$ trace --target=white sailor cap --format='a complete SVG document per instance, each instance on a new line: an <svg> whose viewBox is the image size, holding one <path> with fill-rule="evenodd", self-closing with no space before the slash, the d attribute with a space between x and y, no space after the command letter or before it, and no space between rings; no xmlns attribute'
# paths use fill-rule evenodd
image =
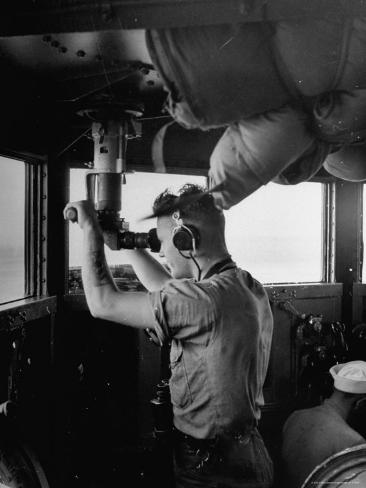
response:
<svg viewBox="0 0 366 488"><path fill-rule="evenodd" d="M334 380L334 387L338 390L345 392L359 394L366 394L366 361L351 361L349 362L335 365L329 370Z"/></svg>

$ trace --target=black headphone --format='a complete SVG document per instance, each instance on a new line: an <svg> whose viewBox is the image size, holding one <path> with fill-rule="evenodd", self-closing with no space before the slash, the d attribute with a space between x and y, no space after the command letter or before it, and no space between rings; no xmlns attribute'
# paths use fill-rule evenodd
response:
<svg viewBox="0 0 366 488"><path fill-rule="evenodd" d="M175 247L180 251L191 251L195 252L198 247L200 239L200 235L197 228L189 224L185 225L182 220L178 211L175 211L172 217L177 225L173 228L172 233L172 240Z"/></svg>

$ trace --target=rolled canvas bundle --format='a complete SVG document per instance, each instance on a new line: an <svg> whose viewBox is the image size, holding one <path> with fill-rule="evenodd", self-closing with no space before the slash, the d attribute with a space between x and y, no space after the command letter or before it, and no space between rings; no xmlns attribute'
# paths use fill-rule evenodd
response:
<svg viewBox="0 0 366 488"><path fill-rule="evenodd" d="M277 109L292 101L312 97L334 90L351 91L366 87L366 18L346 17L323 19L305 17L273 22L267 20L230 25L201 26L147 31L146 36L149 50L155 65L162 75L169 93L168 106L173 117L184 126L204 129L228 124L267 111Z"/></svg>
<svg viewBox="0 0 366 488"><path fill-rule="evenodd" d="M264 2L251 3L264 14L260 21L236 24L179 28L147 31L147 41L151 56L163 79L168 92L168 109L175 120L185 127L207 130L214 127L229 126L212 153L210 164L210 176L213 184L224 183L226 190L217 196L218 204L228 208L247 196L260 186L273 180L281 183L292 184L307 180L321 167L329 153L348 145L366 141L366 18L352 14L340 15L343 0L334 0L334 15L324 15L320 1L318 15L304 15L304 2L293 0L293 9L299 8L299 16L269 20ZM267 4L274 7L284 0L273 0Z"/></svg>
<svg viewBox="0 0 366 488"><path fill-rule="evenodd" d="M209 175L212 187L220 184L223 189L219 192L214 194L217 204L222 208L227 209L252 193L260 187L277 177L280 183L292 184L307 180L319 170L330 150L330 145L324 142L316 140L306 129L307 118L302 112L289 107L285 107L281 109L257 116L230 125L217 144L211 156Z"/></svg>

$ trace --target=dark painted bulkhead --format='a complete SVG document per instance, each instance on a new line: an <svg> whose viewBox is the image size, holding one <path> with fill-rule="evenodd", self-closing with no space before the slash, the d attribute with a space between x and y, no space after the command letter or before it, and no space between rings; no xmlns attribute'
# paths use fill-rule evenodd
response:
<svg viewBox="0 0 366 488"><path fill-rule="evenodd" d="M163 108L164 95L161 82L141 41L141 29L162 21L153 2L116 2L113 8L122 9L128 30L116 28L109 4L98 11L86 2L39 2L37 12L32 1L6 7L0 26L0 61L2 68L0 138L0 154L29 160L38 168L43 187L37 198L37 274L39 283L33 297L0 306L0 405L10 400L18 405L15 414L7 417L11 435L27 441L37 455L52 488L121 486L132 487L168 486L164 442L153 437L153 413L150 401L154 396L166 360L165 353L148 341L144 333L93 319L81 294L68 294L67 228L61 212L68 199L69 167L84 167L93 157L89 117L102 102L117 110L141 108L137 131L142 136L129 139L127 147L127 169L153 171L151 143L160 126L171 120ZM348 359L359 358L364 346L363 339L351 332L354 326L366 321L366 285L361 283L362 253L362 184L348 183L320 174L316 177L333 188L334 198L328 201L334 216L334 231L328 232L326 282L317 284L280 284L266 287L274 315L274 332L270 365L264 389L265 402L260 429L276 464L278 487L280 483L279 449L281 428L288 414L294 409L320 399L327 390L315 389L312 396L306 396L300 386L302 342L295 336L304 315L323 316L323 323L344 322ZM189 131L174 125L166 154L167 171L191 174L207 174L209 155L222 132L220 128L209 132ZM197 22L197 15L208 14L207 23L219 23L222 4L216 0L209 10L205 1L196 2L195 9L186 2L173 2L166 12L166 23ZM235 2L226 2L225 15L228 21L238 14ZM357 427L366 434L366 426L356 418ZM89 7L97 20L90 24ZM92 51L95 44L100 46L100 52Z"/></svg>

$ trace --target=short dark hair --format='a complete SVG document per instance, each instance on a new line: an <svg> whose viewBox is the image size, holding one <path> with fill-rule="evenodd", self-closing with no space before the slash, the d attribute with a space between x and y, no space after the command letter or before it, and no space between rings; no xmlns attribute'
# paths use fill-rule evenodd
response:
<svg viewBox="0 0 366 488"><path fill-rule="evenodd" d="M173 193L167 189L156 198L153 205L153 211L154 213L165 207L168 208L172 207L177 203L177 209L179 209L181 217L193 220L201 220L201 218L209 216L216 217L222 216L222 211L216 207L212 193L207 193L207 189L199 185L187 183L178 190L178 194Z"/></svg>

